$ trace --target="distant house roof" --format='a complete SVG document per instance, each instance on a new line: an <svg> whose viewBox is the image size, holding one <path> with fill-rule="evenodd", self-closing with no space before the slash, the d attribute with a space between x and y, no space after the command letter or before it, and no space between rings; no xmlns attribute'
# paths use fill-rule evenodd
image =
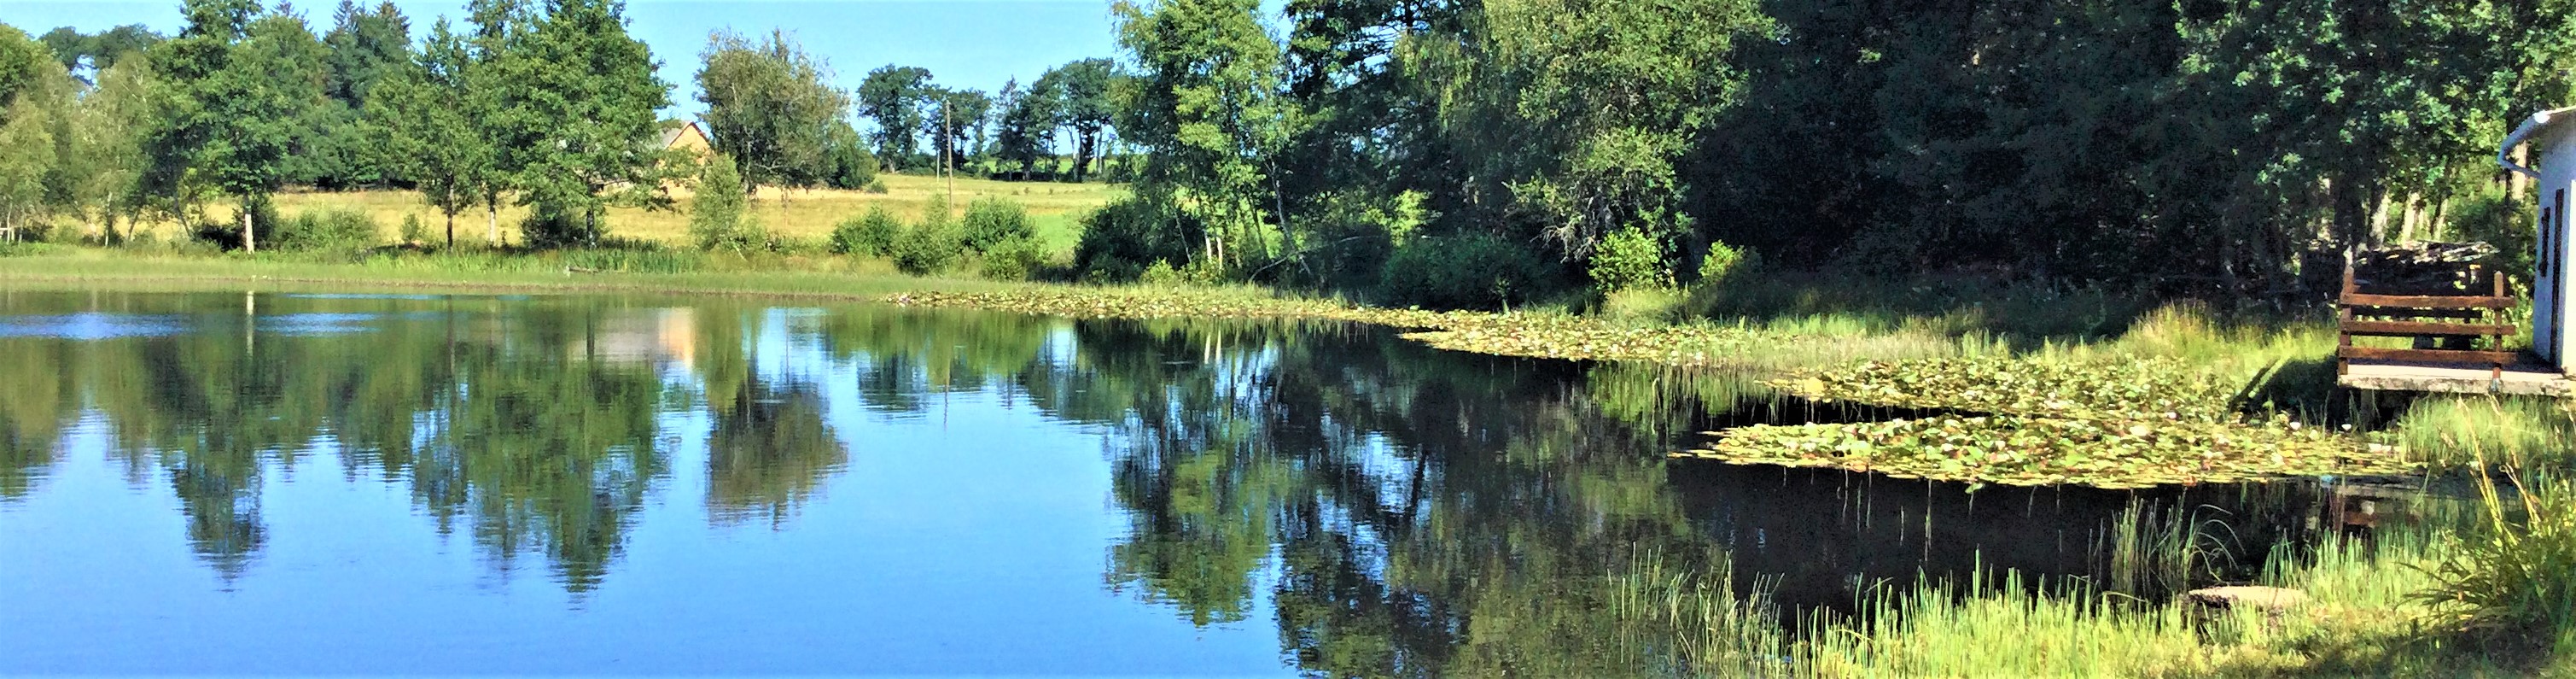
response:
<svg viewBox="0 0 2576 679"><path fill-rule="evenodd" d="M685 147L696 149L708 148L712 143L695 121L666 121L660 136L657 148L666 149Z"/></svg>

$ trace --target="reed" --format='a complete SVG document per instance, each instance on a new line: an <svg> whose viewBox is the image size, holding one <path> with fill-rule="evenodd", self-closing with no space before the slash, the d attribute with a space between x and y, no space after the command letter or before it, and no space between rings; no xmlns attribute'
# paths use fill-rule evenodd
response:
<svg viewBox="0 0 2576 679"><path fill-rule="evenodd" d="M2417 400L2397 417L2390 437L2399 446L2437 466L2455 468L2476 465L2481 459L2516 468L2563 467L2576 460L2576 412L2567 401L2537 398L2478 396L2439 396Z"/></svg>

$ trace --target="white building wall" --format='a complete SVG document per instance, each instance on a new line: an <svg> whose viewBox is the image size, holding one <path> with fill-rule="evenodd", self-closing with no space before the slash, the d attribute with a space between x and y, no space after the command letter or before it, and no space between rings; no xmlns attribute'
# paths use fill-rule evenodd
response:
<svg viewBox="0 0 2576 679"><path fill-rule="evenodd" d="M2537 205L2538 231L2534 288L2533 344L2535 351L2551 364L2565 370L2569 364L2570 349L2576 345L2570 336L2568 305L2571 290L2568 272L2571 237L2576 237L2576 218L2567 213L2576 205L2576 120L2561 119L2534 140L2534 151L2540 159L2534 199Z"/></svg>

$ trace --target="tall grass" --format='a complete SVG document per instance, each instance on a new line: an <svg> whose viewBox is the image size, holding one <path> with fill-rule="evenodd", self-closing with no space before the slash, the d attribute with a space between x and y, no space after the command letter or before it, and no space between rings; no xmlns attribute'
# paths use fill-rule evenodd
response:
<svg viewBox="0 0 2576 679"><path fill-rule="evenodd" d="M2576 510L2567 505L2576 499L2576 483L2565 477L2526 479L2521 473L2507 473L2518 491L2512 500L2504 499L2492 475L2477 475L2482 524L2479 531L2461 537L2455 551L2428 571L2433 583L2415 597L2437 611L2436 624L2456 625L2471 633L2515 635L2561 641L2576 625Z"/></svg>
<svg viewBox="0 0 2576 679"><path fill-rule="evenodd" d="M2391 436L2397 444L2431 464L2453 468L2471 466L2483 459L2518 468L2565 467L2576 460L2576 409L2568 401L2542 398L2479 396L2432 396L2414 401L2396 419Z"/></svg>

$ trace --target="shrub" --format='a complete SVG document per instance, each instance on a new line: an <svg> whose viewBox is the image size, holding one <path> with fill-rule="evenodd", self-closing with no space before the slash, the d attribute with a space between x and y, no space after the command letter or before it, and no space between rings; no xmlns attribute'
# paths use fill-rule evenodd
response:
<svg viewBox="0 0 2576 679"><path fill-rule="evenodd" d="M400 238L403 244L410 245L426 245L429 237L425 227L416 213L406 213L400 227Z"/></svg>
<svg viewBox="0 0 2576 679"><path fill-rule="evenodd" d="M867 256L885 256L891 254L892 247L904 228L898 218L881 206L873 206L860 216L844 220L835 227L830 238L830 250L834 253Z"/></svg>
<svg viewBox="0 0 2576 679"><path fill-rule="evenodd" d="M993 244L983 255L980 272L983 277L998 280L1027 280L1044 265L1044 252L1034 238L1020 237Z"/></svg>
<svg viewBox="0 0 2576 679"><path fill-rule="evenodd" d="M1614 232L1601 240L1592 255L1588 272L1597 290L1605 294L1622 290L1670 287L1670 273L1664 267L1661 245L1652 237L1635 228Z"/></svg>
<svg viewBox="0 0 2576 679"><path fill-rule="evenodd" d="M944 198L934 196L925 210L922 220L912 228L904 232L894 245L891 253L897 267L905 272L920 275L938 272L947 268L963 255L964 247L962 236Z"/></svg>
<svg viewBox="0 0 2576 679"><path fill-rule="evenodd" d="M599 243L604 231L597 220L556 205L538 202L520 225L529 246L544 248L595 245Z"/></svg>
<svg viewBox="0 0 2576 679"><path fill-rule="evenodd" d="M834 189L863 189L880 185L876 179L881 165L876 158L856 137L854 132L845 137L835 139L827 150L828 173L825 182Z"/></svg>
<svg viewBox="0 0 2576 679"><path fill-rule="evenodd" d="M1009 241L1033 239L1035 234L1024 207L1016 201L1000 198L984 198L973 201L967 208L964 217L964 241L967 247L977 252L988 252L992 248Z"/></svg>
<svg viewBox="0 0 2576 679"><path fill-rule="evenodd" d="M1750 251L1737 248L1721 241L1712 241L1697 270L1696 280L1699 285L1719 285L1734 277L1750 271L1759 266L1759 258Z"/></svg>
<svg viewBox="0 0 2576 679"><path fill-rule="evenodd" d="M1379 296L1390 303L1439 308L1498 308L1530 298L1545 277L1545 265L1530 254L1530 249L1486 233L1413 240L1401 245L1390 258L1380 279Z"/></svg>
<svg viewBox="0 0 2576 679"><path fill-rule="evenodd" d="M345 209L328 209L302 213L292 218L277 220L274 228L261 235L261 245L279 250L313 250L366 248L376 244L380 226L364 212Z"/></svg>
<svg viewBox="0 0 2576 679"><path fill-rule="evenodd" d="M701 171L692 205L689 231L701 249L708 250L727 248L739 251L765 245L765 239L757 225L748 218L746 192L739 172L730 157L718 155L705 164Z"/></svg>
<svg viewBox="0 0 2576 679"><path fill-rule="evenodd" d="M1200 228L1196 220L1168 208L1164 203L1133 197L1112 201L1082 218L1083 233L1075 251L1075 265L1087 280L1102 282L1131 280L1151 262L1186 260L1193 251Z"/></svg>

